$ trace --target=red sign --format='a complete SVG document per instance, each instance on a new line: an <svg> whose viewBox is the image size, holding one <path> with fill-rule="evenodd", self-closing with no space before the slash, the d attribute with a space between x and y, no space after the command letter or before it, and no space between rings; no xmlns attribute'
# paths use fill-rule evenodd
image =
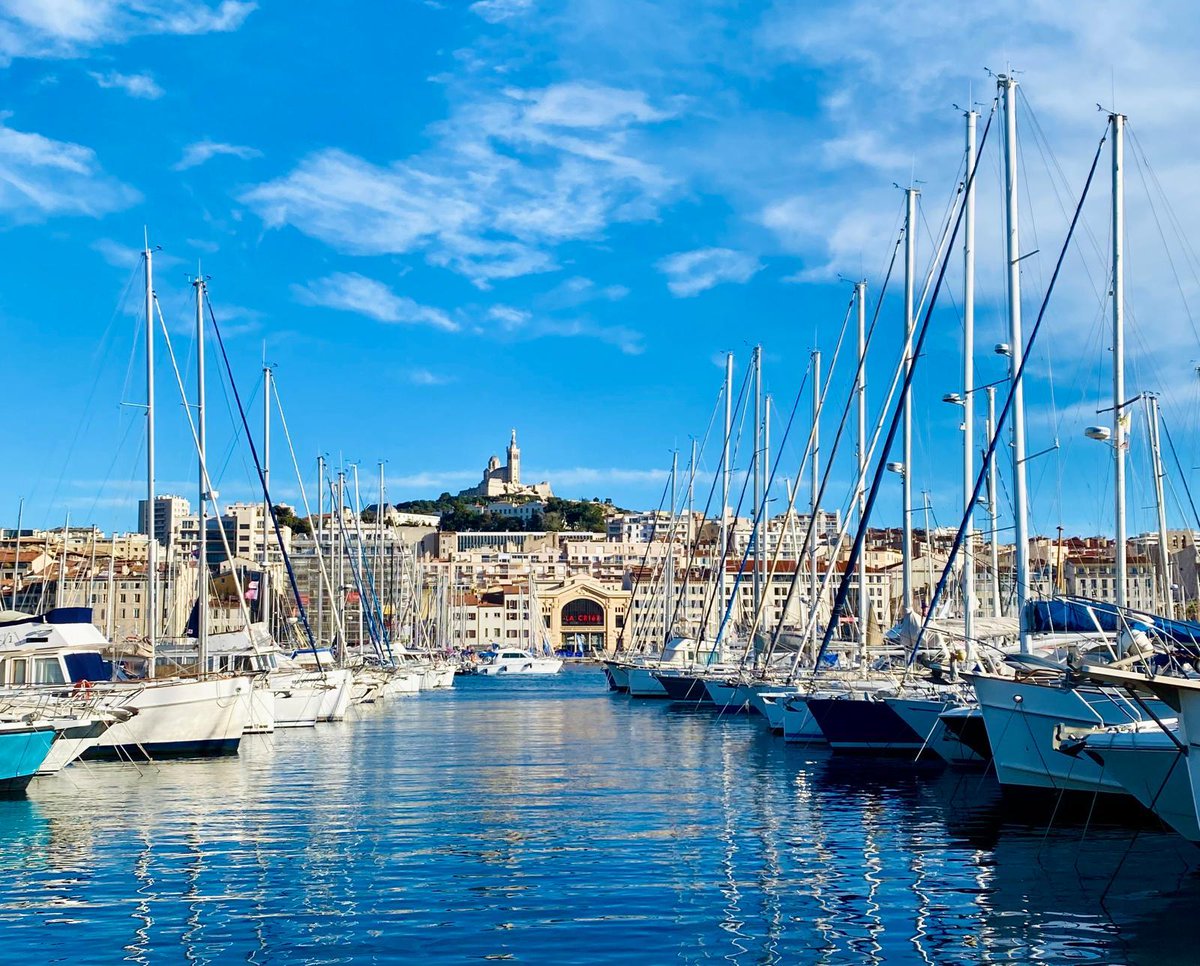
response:
<svg viewBox="0 0 1200 966"><path fill-rule="evenodd" d="M562 625L566 627L577 626L596 626L604 624L603 615L599 613L579 613L575 614L563 614Z"/></svg>

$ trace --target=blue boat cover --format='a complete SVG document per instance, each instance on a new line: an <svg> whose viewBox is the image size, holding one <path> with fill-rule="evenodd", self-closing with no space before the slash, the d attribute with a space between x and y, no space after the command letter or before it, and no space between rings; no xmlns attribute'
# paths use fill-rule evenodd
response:
<svg viewBox="0 0 1200 966"><path fill-rule="evenodd" d="M1183 645L1200 648L1200 622L1173 619L1125 608L1122 619L1122 609L1112 603L1081 598L1062 597L1048 600L1029 601L1024 612L1025 628L1032 633L1067 632L1094 633L1098 626L1102 631L1116 632L1125 627L1136 630L1153 631L1162 637Z"/></svg>

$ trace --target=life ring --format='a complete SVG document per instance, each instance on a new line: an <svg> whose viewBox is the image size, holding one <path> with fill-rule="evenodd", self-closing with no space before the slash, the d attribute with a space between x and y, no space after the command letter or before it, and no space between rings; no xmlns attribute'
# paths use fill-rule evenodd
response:
<svg viewBox="0 0 1200 966"><path fill-rule="evenodd" d="M87 679L82 679L75 683L75 691L87 694L93 690L93 682Z"/></svg>

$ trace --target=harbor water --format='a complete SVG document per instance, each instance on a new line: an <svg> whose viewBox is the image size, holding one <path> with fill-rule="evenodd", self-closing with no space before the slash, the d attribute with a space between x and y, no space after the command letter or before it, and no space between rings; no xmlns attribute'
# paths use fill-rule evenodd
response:
<svg viewBox="0 0 1200 966"><path fill-rule="evenodd" d="M345 723L246 739L237 758L142 765L86 764L34 782L26 799L0 802L0 945L7 963L307 962L740 963L1189 962L1200 883L1198 850L1167 832L1108 824L1031 824L1012 818L989 775L842 758L784 744L752 718L691 711L607 693L601 671L585 666L540 679L459 679L455 689L356 711Z"/></svg>

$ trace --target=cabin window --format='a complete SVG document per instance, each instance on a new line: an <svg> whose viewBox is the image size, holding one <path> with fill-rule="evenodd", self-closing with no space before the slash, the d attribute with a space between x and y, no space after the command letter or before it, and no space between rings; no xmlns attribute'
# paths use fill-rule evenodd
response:
<svg viewBox="0 0 1200 966"><path fill-rule="evenodd" d="M28 683L27 672L27 659L13 659L10 663L12 675L11 684L24 684Z"/></svg>
<svg viewBox="0 0 1200 966"><path fill-rule="evenodd" d="M34 658L34 671L35 683L42 684L65 684L65 678L58 660L55 656L48 658Z"/></svg>

